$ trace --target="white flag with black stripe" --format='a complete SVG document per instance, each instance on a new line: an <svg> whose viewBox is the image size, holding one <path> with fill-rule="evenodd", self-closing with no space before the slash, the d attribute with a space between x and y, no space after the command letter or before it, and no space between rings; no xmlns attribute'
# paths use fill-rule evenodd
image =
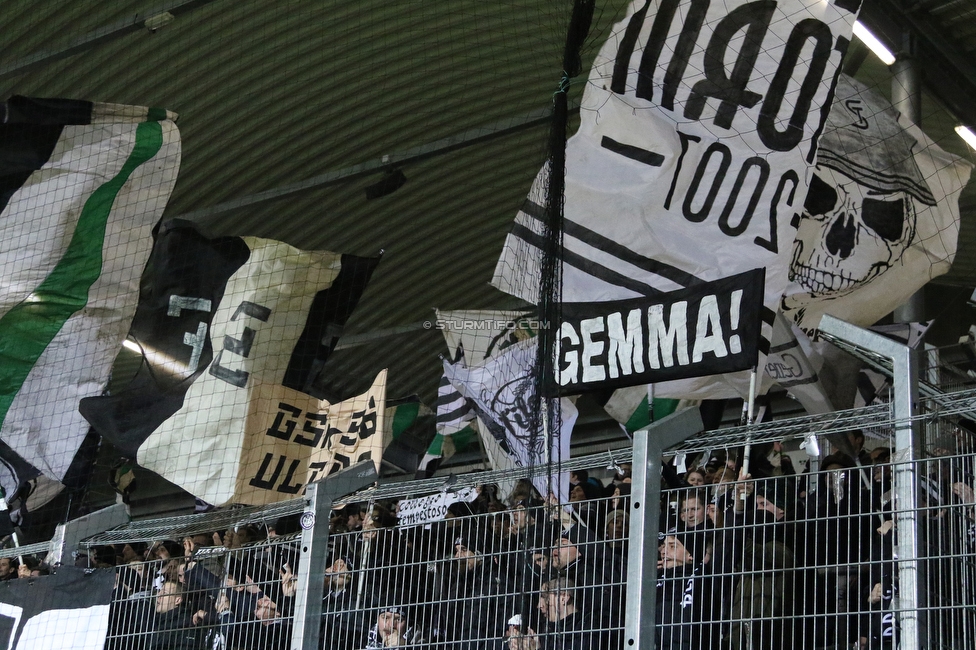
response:
<svg viewBox="0 0 976 650"><path fill-rule="evenodd" d="M445 373L441 378L438 388L438 395L435 404L435 436L418 466L418 477L431 477L442 462L452 457L455 452L464 450L477 443L478 429L473 406L451 383Z"/></svg>
<svg viewBox="0 0 976 650"><path fill-rule="evenodd" d="M598 302L656 296L758 268L765 268L764 333L767 348L773 317L786 284L789 255L817 144L836 73L851 36L859 1L786 0L778 3L733 2L704 4L683 0L634 0L624 21L617 24L595 60L582 101L580 129L567 143L562 298L566 302ZM518 215L498 263L493 281L497 288L536 303L547 169L542 170ZM658 396L693 398L744 396L748 390L748 371L656 386Z"/></svg>
<svg viewBox="0 0 976 650"><path fill-rule="evenodd" d="M115 574L113 569L100 569L89 571L69 566L61 566L54 574L28 579L14 579L0 583L0 647L21 650L100 650L104 647L110 626L110 612Z"/></svg>
<svg viewBox="0 0 976 650"><path fill-rule="evenodd" d="M483 437L494 469L507 469L515 467L534 467L544 471L532 477L533 483L542 495L556 494L564 504L568 497L568 478L565 472L550 474L547 470L570 457L570 436L579 413L571 400L564 397L559 400L560 408L559 428L548 441L541 428L541 421L533 411L536 382L535 374L538 339L532 338L509 347L506 351L478 367L467 368L462 364L443 361L445 375L460 394L469 400L481 426L487 431ZM489 436L495 444L488 445Z"/></svg>
<svg viewBox="0 0 976 650"><path fill-rule="evenodd" d="M0 436L13 452L49 478L61 481L90 427L78 411L79 400L102 393L139 301L139 279L152 247L151 231L166 206L179 170L181 149L175 114L159 109L73 100L14 97L0 104L0 346L4 354L0 369Z"/></svg>
<svg viewBox="0 0 976 650"><path fill-rule="evenodd" d="M817 163L798 221L799 225L790 256L790 281L782 301L782 313L808 334L818 327L822 316L828 314L859 326L870 326L907 300L916 291L932 279L949 271L955 255L960 224L959 198L970 177L972 164L944 151L878 93L851 78L841 74L820 142Z"/></svg>

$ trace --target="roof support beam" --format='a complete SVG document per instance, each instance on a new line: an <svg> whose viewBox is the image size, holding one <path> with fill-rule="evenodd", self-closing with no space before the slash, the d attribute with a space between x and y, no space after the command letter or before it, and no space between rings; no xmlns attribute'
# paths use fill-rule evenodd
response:
<svg viewBox="0 0 976 650"><path fill-rule="evenodd" d="M184 213L175 217L200 222L219 214L230 212L265 202L277 200L297 193L329 186L422 161L503 137L533 127L547 125L551 119L551 109L547 107L485 126L476 128L404 151L315 176L305 180L241 197L205 208ZM569 110L576 112L580 110L577 106Z"/></svg>
<svg viewBox="0 0 976 650"><path fill-rule="evenodd" d="M0 80L18 76L50 63L78 54L101 44L140 30L154 31L155 19L167 13L175 17L197 8L211 3L216 0L177 0L159 4L149 12L136 14L131 17L97 29L55 49L41 51L0 67Z"/></svg>

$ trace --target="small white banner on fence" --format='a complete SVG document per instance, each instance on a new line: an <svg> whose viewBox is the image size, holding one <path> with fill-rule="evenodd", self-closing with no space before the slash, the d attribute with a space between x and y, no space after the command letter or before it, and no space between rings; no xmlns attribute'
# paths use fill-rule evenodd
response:
<svg viewBox="0 0 976 650"><path fill-rule="evenodd" d="M403 527L411 527L426 524L445 519L449 507L455 503L462 502L470 503L477 498L479 492L474 488L464 488L455 492L444 492L415 499L404 499L399 502L398 511L398 526Z"/></svg>

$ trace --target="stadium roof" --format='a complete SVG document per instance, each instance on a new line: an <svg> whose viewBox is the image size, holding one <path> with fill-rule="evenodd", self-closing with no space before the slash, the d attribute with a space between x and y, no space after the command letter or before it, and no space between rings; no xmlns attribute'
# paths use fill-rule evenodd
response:
<svg viewBox="0 0 976 650"><path fill-rule="evenodd" d="M515 308L521 303L488 285L507 230L546 154L549 108L561 75L561 59L572 2L551 0L477 1L192 0L161 2L131 0L6 0L0 16L4 45L0 58L0 83L4 93L82 99L164 107L178 112L183 144L182 171L165 216L192 219L212 234L264 236L302 247L384 257L327 370L329 389L348 394L363 390L381 368L390 367L389 396L419 393L429 401L436 390L444 344L441 332L423 327L434 309ZM976 0L865 0L861 19L894 51L912 51L923 81L922 127L945 150L976 160L952 129L958 124L976 125ZM936 334L951 340L973 320L965 303L976 283L976 182L964 192L959 252L952 270L931 288L930 315L941 318ZM887 92L891 86L891 72L855 40L845 70ZM587 66L628 3L622 0L600 0L584 57ZM407 182L393 192L370 200L365 189L401 171ZM602 415L585 415L580 426L592 428L594 440L617 428Z"/></svg>

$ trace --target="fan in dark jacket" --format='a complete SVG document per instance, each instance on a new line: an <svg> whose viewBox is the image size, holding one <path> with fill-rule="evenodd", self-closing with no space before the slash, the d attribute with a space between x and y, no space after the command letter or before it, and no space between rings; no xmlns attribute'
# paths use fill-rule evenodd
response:
<svg viewBox="0 0 976 650"><path fill-rule="evenodd" d="M492 539L487 531L480 531L476 526L465 526L455 541L455 551L452 559L446 563L439 594L440 608L436 616L448 642L448 648L460 650L472 650L487 647L490 639L497 639L500 629L500 621L505 609L495 578L497 569L492 558Z"/></svg>
<svg viewBox="0 0 976 650"><path fill-rule="evenodd" d="M163 583L155 598L153 625L153 632L150 638L149 650L198 650L203 649L206 629L194 627L192 623L192 612L184 605L183 590L179 583L167 581Z"/></svg>

